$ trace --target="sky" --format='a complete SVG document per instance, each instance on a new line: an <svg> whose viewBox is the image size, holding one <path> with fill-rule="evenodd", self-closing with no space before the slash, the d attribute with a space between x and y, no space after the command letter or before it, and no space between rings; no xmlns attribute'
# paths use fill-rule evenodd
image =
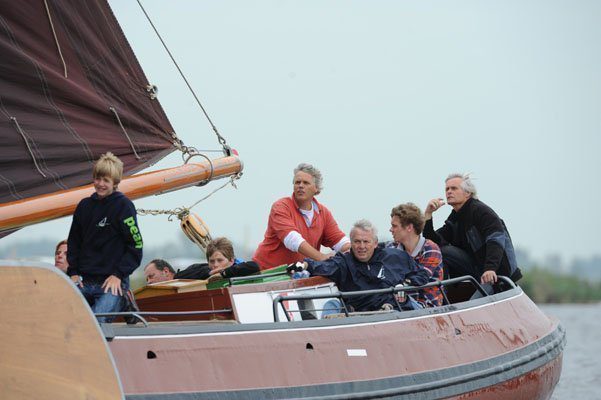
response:
<svg viewBox="0 0 601 400"><path fill-rule="evenodd" d="M553 252L567 259L601 253L599 242L601 162L597 153L601 147L601 2L592 0L414 1L383 0L225 1L145 0L141 1L222 135L240 153L245 172L236 189L227 187L193 208L208 225L213 236L225 236L252 248L263 238L271 203L292 193L292 171L299 162L313 163L324 174L324 190L317 198L332 211L341 228L347 233L357 219L366 218L377 224L381 239L389 238L389 216L392 206L411 201L423 208L429 199L444 196L444 178L451 172L471 172L481 198L505 220L515 244L537 258ZM150 82L159 88L159 99L180 138L188 145L203 149L219 149L217 140L134 0L109 1ZM134 202L140 208L164 209L191 205L225 181L217 181L203 188L194 188ZM150 216L138 219L147 248L183 237L177 222ZM2 245L43 236L60 239L68 234L70 217L25 229L4 239ZM181 164L177 153L156 164L152 170ZM452 209L446 205L434 215L435 226L440 226Z"/></svg>

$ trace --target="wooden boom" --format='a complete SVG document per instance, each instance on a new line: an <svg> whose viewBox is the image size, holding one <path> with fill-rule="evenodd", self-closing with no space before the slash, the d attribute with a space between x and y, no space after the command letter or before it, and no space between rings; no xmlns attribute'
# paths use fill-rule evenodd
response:
<svg viewBox="0 0 601 400"><path fill-rule="evenodd" d="M178 167L160 170L132 176L123 179L119 185L119 190L132 200L148 196L181 189L196 185L205 180L226 177L240 173L243 168L243 162L236 156L228 156L212 160L213 172L211 177L211 164L207 161L200 163L191 163ZM0 231L10 230L66 216L72 214L80 200L91 195L94 191L92 184L75 188L29 198L0 205Z"/></svg>

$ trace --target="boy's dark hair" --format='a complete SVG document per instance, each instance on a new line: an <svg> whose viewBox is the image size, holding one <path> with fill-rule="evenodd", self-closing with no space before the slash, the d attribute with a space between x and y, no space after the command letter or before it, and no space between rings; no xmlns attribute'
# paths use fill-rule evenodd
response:
<svg viewBox="0 0 601 400"><path fill-rule="evenodd" d="M217 251L221 252L226 259L230 260L234 260L235 256L232 242L228 239L224 237L220 237L213 240L208 244L206 252L207 262L211 256Z"/></svg>

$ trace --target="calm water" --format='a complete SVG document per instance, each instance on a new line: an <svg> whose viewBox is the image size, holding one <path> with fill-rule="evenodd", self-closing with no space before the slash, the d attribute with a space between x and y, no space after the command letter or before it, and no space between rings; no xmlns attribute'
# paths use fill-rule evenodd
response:
<svg viewBox="0 0 601 400"><path fill-rule="evenodd" d="M564 350L563 367L561 378L552 397L552 400L601 400L601 304L593 305L544 305L540 307L548 315L559 318L567 333L567 344Z"/></svg>

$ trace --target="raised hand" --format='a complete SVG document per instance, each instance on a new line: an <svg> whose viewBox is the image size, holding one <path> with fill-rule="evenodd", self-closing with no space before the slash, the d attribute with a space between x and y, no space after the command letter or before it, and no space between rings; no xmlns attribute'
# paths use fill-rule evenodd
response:
<svg viewBox="0 0 601 400"><path fill-rule="evenodd" d="M432 215L433 211L434 212L444 205L445 205L445 201L441 198L436 198L429 201L424 212L424 215L426 220L431 219Z"/></svg>

